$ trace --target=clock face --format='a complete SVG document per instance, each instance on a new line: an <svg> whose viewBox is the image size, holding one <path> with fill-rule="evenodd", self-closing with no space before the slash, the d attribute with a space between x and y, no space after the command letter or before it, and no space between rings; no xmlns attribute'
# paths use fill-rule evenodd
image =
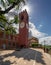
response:
<svg viewBox="0 0 51 65"><path fill-rule="evenodd" d="M27 22L26 25L27 30L29 28Z"/></svg>
<svg viewBox="0 0 51 65"><path fill-rule="evenodd" d="M20 28L24 28L25 24L26 23L22 22L20 24Z"/></svg>

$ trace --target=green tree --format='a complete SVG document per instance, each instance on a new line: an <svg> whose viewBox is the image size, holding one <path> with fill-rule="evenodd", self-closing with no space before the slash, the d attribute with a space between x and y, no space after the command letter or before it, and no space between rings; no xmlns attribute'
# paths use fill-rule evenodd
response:
<svg viewBox="0 0 51 65"><path fill-rule="evenodd" d="M18 16L15 16L13 20L9 21L7 21L7 23L5 27L6 32L10 34L15 34L16 32L16 28L14 27L13 26L14 23L16 25L19 21Z"/></svg>
<svg viewBox="0 0 51 65"><path fill-rule="evenodd" d="M5 0L0 0L0 4L4 7L4 9L3 11L1 6L0 9L0 26L3 30L4 28L4 31L8 33L12 33L14 31L15 33L15 29L12 25L13 23L17 24L19 21L18 22L18 18L19 17L15 16L13 21L12 19L9 23L7 20L5 16L3 15L9 12L13 7L14 9L16 5L17 10L22 2L22 5L23 3L24 5L26 0L7 0L3 1Z"/></svg>
<svg viewBox="0 0 51 65"><path fill-rule="evenodd" d="M1 0L1 3L5 9L4 12L0 6L0 14L5 14L9 12L10 10L16 6L17 6L18 9L21 3L22 3L26 4L25 3L26 0L5 0L7 1Z"/></svg>
<svg viewBox="0 0 51 65"><path fill-rule="evenodd" d="M15 16L13 20L9 21L7 21L6 17L4 15L0 15L0 31L2 31L3 29L4 33L4 40L6 38L6 34L8 34L9 35L9 39L10 38L10 34L16 34L16 28L12 26L14 25L12 24L17 24L19 21L18 16Z"/></svg>
<svg viewBox="0 0 51 65"><path fill-rule="evenodd" d="M6 17L4 15L0 15L0 28L5 28L7 21Z"/></svg>
<svg viewBox="0 0 51 65"><path fill-rule="evenodd" d="M10 33L14 34L12 33L16 33L16 28L12 26L14 25L12 24L17 24L19 21L18 16L15 16L13 20L9 21L7 21L6 17L4 15L0 15L0 29L2 29L6 32L10 34Z"/></svg>
<svg viewBox="0 0 51 65"><path fill-rule="evenodd" d="M9 25L14 23L17 24L18 22L18 18L19 17L15 16L13 21L11 21L8 23L8 21L7 21L5 16L3 15L9 12L10 10L16 6L17 10L22 2L23 3L25 4L25 0L7 0L3 1L5 0L0 0L1 3L0 4L6 9L4 10L3 11L1 6L0 9L0 28L3 28L5 30L6 27L8 30L7 24ZM11 28L12 28L12 27L11 26Z"/></svg>

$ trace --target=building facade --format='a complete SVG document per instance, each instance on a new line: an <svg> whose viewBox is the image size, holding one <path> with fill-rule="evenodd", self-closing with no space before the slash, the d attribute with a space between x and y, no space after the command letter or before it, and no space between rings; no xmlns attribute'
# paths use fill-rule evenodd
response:
<svg viewBox="0 0 51 65"><path fill-rule="evenodd" d="M0 31L0 49L15 49L17 45L18 41L18 35L10 35L6 34L2 31L1 33Z"/></svg>
<svg viewBox="0 0 51 65"><path fill-rule="evenodd" d="M19 14L20 23L19 21L19 46L23 47L27 47L28 45L28 37L29 33L28 35L29 27L29 20L27 11L26 10L22 12Z"/></svg>
<svg viewBox="0 0 51 65"><path fill-rule="evenodd" d="M34 37L33 37L29 39L29 44L34 43L38 44L39 43L38 38Z"/></svg>
<svg viewBox="0 0 51 65"><path fill-rule="evenodd" d="M28 36L29 38L28 34L29 36L28 30L29 32L29 19L27 11L26 10L22 12L19 14L19 21L20 19L19 24L19 34L15 34L15 35L12 34L8 35L10 34L5 34L4 31L0 31L0 48L3 49L16 49L18 47L28 47L30 43L33 39L31 39L29 41ZM35 39L33 40L37 41L37 39Z"/></svg>

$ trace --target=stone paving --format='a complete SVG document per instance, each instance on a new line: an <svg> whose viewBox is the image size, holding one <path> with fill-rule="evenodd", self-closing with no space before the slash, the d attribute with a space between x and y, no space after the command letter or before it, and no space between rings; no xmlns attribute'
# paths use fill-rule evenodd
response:
<svg viewBox="0 0 51 65"><path fill-rule="evenodd" d="M49 54L45 53L44 52L42 49L38 49L37 47L37 49L33 48L28 48L24 49L19 50L21 51L9 50L0 50L0 65L51 65L51 56Z"/></svg>

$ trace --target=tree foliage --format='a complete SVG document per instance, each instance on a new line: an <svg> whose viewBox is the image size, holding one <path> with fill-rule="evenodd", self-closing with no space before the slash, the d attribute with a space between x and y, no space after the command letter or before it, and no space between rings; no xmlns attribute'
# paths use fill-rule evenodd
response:
<svg viewBox="0 0 51 65"><path fill-rule="evenodd" d="M0 27L3 28L5 27L7 20L5 16L4 15L0 15Z"/></svg>
<svg viewBox="0 0 51 65"><path fill-rule="evenodd" d="M21 3L24 3L25 5L25 0L4 0L6 1L2 0L1 1L1 5L2 4L4 8L5 6L5 8L4 12L1 7L0 10L0 14L4 14L9 12L10 10L16 6L19 7Z"/></svg>
<svg viewBox="0 0 51 65"><path fill-rule="evenodd" d="M4 15L0 15L0 29L4 30L6 33L11 34L15 34L16 32L16 28L12 26L14 25L12 24L17 24L19 21L18 16L15 16L13 20L9 21L7 21L6 17Z"/></svg>
<svg viewBox="0 0 51 65"><path fill-rule="evenodd" d="M3 15L9 12L10 10L16 6L16 8L20 8L19 7L22 2L24 5L26 0L0 0L2 7L3 5L4 10L3 11L1 6L0 9L0 28L3 29L8 33L14 33L12 32L16 33L16 31L14 27L13 28L12 24L17 24L19 21L18 16L16 16L15 15L14 20L8 21L7 20L5 16Z"/></svg>

